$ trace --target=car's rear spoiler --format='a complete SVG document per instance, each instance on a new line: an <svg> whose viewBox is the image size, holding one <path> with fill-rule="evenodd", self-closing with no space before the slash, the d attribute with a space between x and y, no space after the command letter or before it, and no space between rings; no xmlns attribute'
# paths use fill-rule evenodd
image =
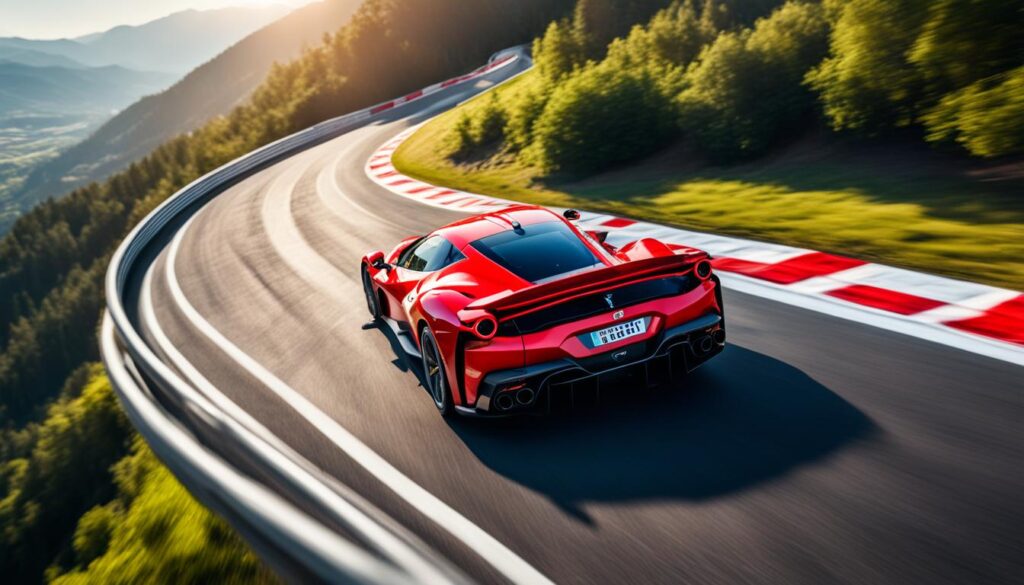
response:
<svg viewBox="0 0 1024 585"><path fill-rule="evenodd" d="M517 291L506 291L473 301L460 312L460 316L470 320L484 312L490 313L499 320L512 318L573 299L613 289L625 285L690 272L698 261L708 257L703 253L647 258L587 271L554 281L536 285Z"/></svg>

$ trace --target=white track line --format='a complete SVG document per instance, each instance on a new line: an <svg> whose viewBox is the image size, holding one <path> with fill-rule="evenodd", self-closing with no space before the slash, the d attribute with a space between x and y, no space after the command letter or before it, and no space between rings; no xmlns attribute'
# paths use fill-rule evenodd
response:
<svg viewBox="0 0 1024 585"><path fill-rule="evenodd" d="M175 266L178 249L195 215L176 234L168 251L166 262L166 279L174 301L185 318L203 335L237 364L272 391L347 455L416 509L462 542L511 581L515 583L547 584L552 581L492 536L409 478L362 442L350 432L229 340L197 311L186 298L176 278Z"/></svg>
<svg viewBox="0 0 1024 585"><path fill-rule="evenodd" d="M393 524L376 509L372 518L334 490L343 489L349 498L356 498L367 506L360 496L339 485L328 487L329 476L285 443L219 390L182 354L166 335L159 323L152 299L152 280L157 263L153 262L145 274L140 297L142 322L161 350L171 362L190 382L199 393L185 398L197 404L213 404L202 413L223 413L227 417L218 419L218 423L229 428L253 449L301 484L306 492L344 524L351 526L369 542L382 543L385 550L381 551L414 577L418 583L448 582L452 578L423 560L423 553L413 552L407 543L383 527ZM432 557L437 556L417 539L413 544Z"/></svg>

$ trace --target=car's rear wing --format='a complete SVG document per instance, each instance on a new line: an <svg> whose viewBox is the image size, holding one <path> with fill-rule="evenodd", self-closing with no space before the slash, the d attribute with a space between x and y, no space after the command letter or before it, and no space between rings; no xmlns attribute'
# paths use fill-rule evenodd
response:
<svg viewBox="0 0 1024 585"><path fill-rule="evenodd" d="M506 291L473 301L459 313L467 321L474 319L484 312L489 313L499 320L510 319L577 298L614 289L629 284L692 272L698 262L707 258L704 253L656 257L637 260L587 271L546 283L536 285L517 291Z"/></svg>

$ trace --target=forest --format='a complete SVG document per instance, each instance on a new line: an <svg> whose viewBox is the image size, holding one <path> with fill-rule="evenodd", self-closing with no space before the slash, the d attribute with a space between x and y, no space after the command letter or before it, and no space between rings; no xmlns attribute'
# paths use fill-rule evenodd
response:
<svg viewBox="0 0 1024 585"><path fill-rule="evenodd" d="M552 23L533 46L538 73L525 90L464 115L453 131L449 147L454 158L464 158L482 146L500 143L508 152L547 171L583 175L650 155L670 142L684 140L711 162L726 163L757 158L822 122L832 131L871 136L900 136L980 158L1006 157L1024 152L1024 20L1021 5L1001 0L797 0L755 3L678 0L620 38L612 0L580 0L572 16Z"/></svg>
<svg viewBox="0 0 1024 585"><path fill-rule="evenodd" d="M198 177L258 147L316 123L476 68L497 50L527 41L573 8L569 0L367 0L349 24L291 63L277 64L248 102L192 133L174 138L105 182L92 184L41 204L20 218L0 243L0 563L0 571L13 582L213 582L273 579L225 524L194 502L147 450L123 416L98 365L97 329L103 305L103 279L110 256L129 229L164 199Z"/></svg>

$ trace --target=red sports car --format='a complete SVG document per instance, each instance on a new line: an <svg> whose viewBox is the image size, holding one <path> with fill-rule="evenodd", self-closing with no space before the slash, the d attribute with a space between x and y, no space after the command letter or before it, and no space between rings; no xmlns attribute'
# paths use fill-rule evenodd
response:
<svg viewBox="0 0 1024 585"><path fill-rule="evenodd" d="M653 386L679 373L690 371L722 350L725 340L721 287L706 252L643 238L617 248L605 243L606 233L582 230L576 222L580 213L569 209L563 216L545 208L522 205L457 221L426 236L405 239L387 256L377 250L362 259L362 275L367 305L374 319L385 319L402 339L408 352L422 356L425 384L441 414L501 415L547 412L555 403L599 396L601 385L624 373L637 374Z"/></svg>

